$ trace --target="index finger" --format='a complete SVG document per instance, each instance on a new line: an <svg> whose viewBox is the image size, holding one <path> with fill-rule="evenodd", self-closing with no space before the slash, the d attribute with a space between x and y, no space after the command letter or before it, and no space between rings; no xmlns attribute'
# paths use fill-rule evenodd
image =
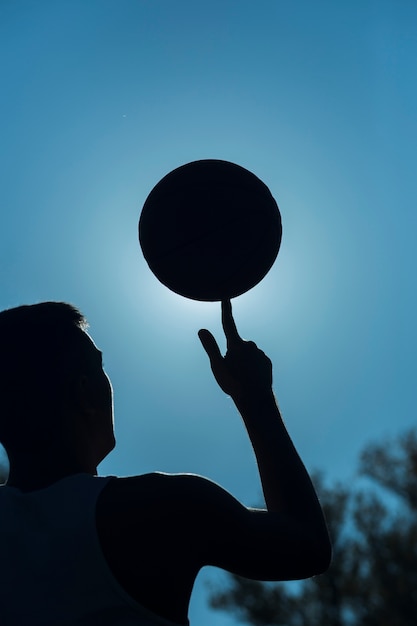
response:
<svg viewBox="0 0 417 626"><path fill-rule="evenodd" d="M221 304L222 320L222 324L224 332L226 337L227 343L227 348L229 348L231 344L236 343L242 341L237 329L232 313L232 308L230 300L224 300Z"/></svg>

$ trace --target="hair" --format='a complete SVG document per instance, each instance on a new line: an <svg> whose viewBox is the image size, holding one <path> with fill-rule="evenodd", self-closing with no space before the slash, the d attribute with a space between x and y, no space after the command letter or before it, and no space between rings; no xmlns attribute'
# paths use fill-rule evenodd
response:
<svg viewBox="0 0 417 626"><path fill-rule="evenodd" d="M74 367L74 356L80 335L88 326L85 317L76 307L64 302L43 302L37 304L25 305L5 310L0 312L0 441L6 449L17 441L28 440L32 437L42 435L42 423L45 428L59 402L63 400L64 384L69 371Z"/></svg>

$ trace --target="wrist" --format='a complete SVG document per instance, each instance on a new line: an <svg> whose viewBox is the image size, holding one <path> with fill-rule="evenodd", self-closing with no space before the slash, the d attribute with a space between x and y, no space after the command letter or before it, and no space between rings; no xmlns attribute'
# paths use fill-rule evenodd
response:
<svg viewBox="0 0 417 626"><path fill-rule="evenodd" d="M238 394L234 394L232 398L236 406L240 412L251 413L254 411L258 414L261 411L270 410L272 409L276 411L278 408L272 386L268 386L256 387L251 386L244 389Z"/></svg>

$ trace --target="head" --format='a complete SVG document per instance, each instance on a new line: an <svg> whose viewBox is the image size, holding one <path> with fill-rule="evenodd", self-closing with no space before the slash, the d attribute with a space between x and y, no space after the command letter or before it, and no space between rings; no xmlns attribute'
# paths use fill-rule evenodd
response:
<svg viewBox="0 0 417 626"><path fill-rule="evenodd" d="M78 458L78 464L97 464L114 448L112 399L111 385L102 367L101 355L86 331L87 323L83 315L72 305L59 302L45 302L32 305L26 305L0 312L0 441L5 448L12 463L12 459L27 459L56 453L56 458Z"/></svg>

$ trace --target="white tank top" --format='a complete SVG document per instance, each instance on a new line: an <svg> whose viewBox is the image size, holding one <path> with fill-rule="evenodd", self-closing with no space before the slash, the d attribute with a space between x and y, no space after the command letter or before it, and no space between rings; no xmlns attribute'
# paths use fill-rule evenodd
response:
<svg viewBox="0 0 417 626"><path fill-rule="evenodd" d="M77 474L68 477L46 488L25 493L15 488L0 486L0 626L177 626L142 607L122 588L113 575L103 555L96 530L95 518L96 502L101 491L112 477L96 477L89 474Z"/></svg>

